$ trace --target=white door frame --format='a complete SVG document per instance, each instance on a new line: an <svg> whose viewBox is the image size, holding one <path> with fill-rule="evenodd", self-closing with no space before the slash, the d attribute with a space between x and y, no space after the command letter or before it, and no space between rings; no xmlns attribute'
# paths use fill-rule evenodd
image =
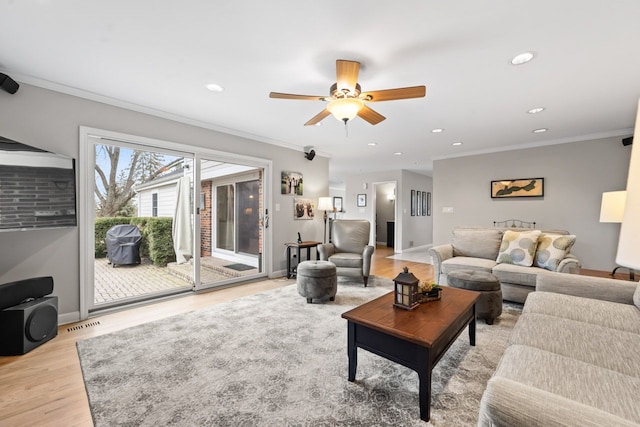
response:
<svg viewBox="0 0 640 427"><path fill-rule="evenodd" d="M89 318L89 309L93 306L94 274L94 252L95 248L94 231L95 214L94 209L95 161L93 139L116 142L120 145L144 146L161 151L173 151L194 159L194 177L200 177L200 158L214 159L222 162L236 163L263 168L264 208L272 211L272 185L272 161L265 159L230 153L184 144L89 127L79 126L79 189L78 193L80 265L80 321ZM263 275L268 277L272 274L271 229L265 228L263 235ZM193 197L194 209L195 237L200 235L199 197ZM194 179L195 194L200 195L200 179ZM195 265L199 267L200 251L194 251ZM194 268L194 279L199 283L199 268Z"/></svg>

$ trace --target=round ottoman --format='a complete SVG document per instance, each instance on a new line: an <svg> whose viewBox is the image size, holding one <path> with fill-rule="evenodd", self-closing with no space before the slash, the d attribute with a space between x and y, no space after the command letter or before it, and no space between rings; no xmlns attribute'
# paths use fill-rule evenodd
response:
<svg viewBox="0 0 640 427"><path fill-rule="evenodd" d="M482 271L464 270L456 270L448 273L448 284L452 287L480 292L480 297L476 305L476 317L485 319L487 324L491 325L497 317L501 316L502 310L502 294L499 279L490 273Z"/></svg>
<svg viewBox="0 0 640 427"><path fill-rule="evenodd" d="M313 299L323 299L328 297L330 301L334 301L337 290L337 285L336 266L332 263L328 261L305 261L298 264L297 269L297 275L296 280L298 293L307 299L307 303L311 303Z"/></svg>

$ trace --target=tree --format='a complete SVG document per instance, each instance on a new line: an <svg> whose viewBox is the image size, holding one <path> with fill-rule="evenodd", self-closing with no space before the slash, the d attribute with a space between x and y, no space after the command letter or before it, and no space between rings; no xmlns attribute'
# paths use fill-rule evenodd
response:
<svg viewBox="0 0 640 427"><path fill-rule="evenodd" d="M119 214L131 212L132 200L135 194L133 189L136 184L141 184L149 181L172 169L180 163L182 159L172 161L164 165L165 160L164 155L148 151L132 150L128 166L119 169L121 151L120 147L100 145L96 149L96 163L95 167L96 177L95 193L97 206L96 212L99 217L111 217Z"/></svg>

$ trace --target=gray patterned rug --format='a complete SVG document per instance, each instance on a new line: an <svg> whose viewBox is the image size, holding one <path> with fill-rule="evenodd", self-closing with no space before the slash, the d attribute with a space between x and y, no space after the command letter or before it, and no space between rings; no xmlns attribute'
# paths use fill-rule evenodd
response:
<svg viewBox="0 0 640 427"><path fill-rule="evenodd" d="M415 372L359 349L356 383L347 382L346 321L339 316L350 309L391 290L391 280L372 277L367 288L340 278L335 302L307 304L305 299L297 294L295 284L244 298L78 342L77 346L93 418L96 426L348 426L422 426L429 425L419 419L418 398L418 378ZM468 426L476 424L481 395L504 350L511 330L520 313L520 306L506 305L501 317L492 327L478 321L476 348L469 346L465 331L433 370L431 426Z"/></svg>

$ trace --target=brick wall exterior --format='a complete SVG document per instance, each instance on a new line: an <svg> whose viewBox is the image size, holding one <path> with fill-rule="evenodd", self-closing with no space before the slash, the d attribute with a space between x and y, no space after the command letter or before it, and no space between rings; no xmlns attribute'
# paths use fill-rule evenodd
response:
<svg viewBox="0 0 640 427"><path fill-rule="evenodd" d="M200 211L201 217L200 225L201 229L201 257L210 256L212 255L212 231L211 227L212 221L212 181L201 181L201 191L204 195L205 207Z"/></svg>
<svg viewBox="0 0 640 427"><path fill-rule="evenodd" d="M48 168L39 168L1 165L0 170L0 229L76 226L75 185L74 169Z"/></svg>

